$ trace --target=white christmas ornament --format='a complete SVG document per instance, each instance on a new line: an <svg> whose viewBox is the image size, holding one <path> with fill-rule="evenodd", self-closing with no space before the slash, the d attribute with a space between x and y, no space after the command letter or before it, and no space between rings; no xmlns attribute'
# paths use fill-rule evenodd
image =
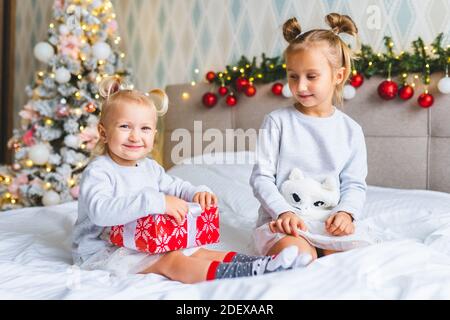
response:
<svg viewBox="0 0 450 320"><path fill-rule="evenodd" d="M42 202L44 206L51 206L59 204L61 202L61 198L59 194L56 192L52 190L45 192L42 199Z"/></svg>
<svg viewBox="0 0 450 320"><path fill-rule="evenodd" d="M59 30L60 34L63 35L67 35L70 31L70 30L65 24L61 24L63 25L60 25Z"/></svg>
<svg viewBox="0 0 450 320"><path fill-rule="evenodd" d="M344 87L343 94L343 98L346 100L350 100L354 98L356 94L356 90L353 86L349 85L345 85Z"/></svg>
<svg viewBox="0 0 450 320"><path fill-rule="evenodd" d="M285 84L283 87L282 91L282 95L287 98L289 98L293 97L293 96L288 84Z"/></svg>
<svg viewBox="0 0 450 320"><path fill-rule="evenodd" d="M80 147L81 143L81 141L79 137L75 135L67 135L64 139L64 141L65 145L69 147L74 149L78 149Z"/></svg>
<svg viewBox="0 0 450 320"><path fill-rule="evenodd" d="M37 144L29 148L28 155L31 161L32 160L34 164L39 165L43 165L47 163L49 158L50 154L49 148L46 145L42 144Z"/></svg>
<svg viewBox="0 0 450 320"><path fill-rule="evenodd" d="M48 42L39 42L34 48L34 54L37 59L42 62L46 63L50 62L49 61L54 55L55 54L54 49Z"/></svg>
<svg viewBox="0 0 450 320"><path fill-rule="evenodd" d="M101 6L102 4L101 0L93 0L92 4L93 8L97 8Z"/></svg>
<svg viewBox="0 0 450 320"><path fill-rule="evenodd" d="M71 74L70 73L66 68L62 67L60 68L58 68L55 73L55 78L58 83L63 84L69 82L71 78Z"/></svg>
<svg viewBox="0 0 450 320"><path fill-rule="evenodd" d="M107 43L103 42L98 42L100 43L95 44L92 48L93 55L99 60L105 60L110 56L111 52L111 48Z"/></svg>
<svg viewBox="0 0 450 320"><path fill-rule="evenodd" d="M441 93L446 94L450 94L450 77L448 76L447 76L443 78L438 82L438 88Z"/></svg>

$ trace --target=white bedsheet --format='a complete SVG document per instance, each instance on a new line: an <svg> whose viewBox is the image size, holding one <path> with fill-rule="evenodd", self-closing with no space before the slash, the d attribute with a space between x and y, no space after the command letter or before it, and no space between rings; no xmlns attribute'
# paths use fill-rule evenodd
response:
<svg viewBox="0 0 450 320"><path fill-rule="evenodd" d="M450 299L450 194L413 190L400 190L370 187L365 212L373 224L386 230L386 242L372 246L329 256L319 259L306 268L256 277L213 281L192 285L185 285L157 275L133 275L120 278L103 271L84 271L72 266L70 250L71 232L76 218L77 202L46 208L30 208L0 213L0 299L23 299ZM208 184L220 198L221 220L221 243L212 247L225 250L236 250L253 253L251 231L255 224L258 205L248 184L251 169L251 165L213 165L205 166L185 165L173 168L170 173L197 184Z"/></svg>

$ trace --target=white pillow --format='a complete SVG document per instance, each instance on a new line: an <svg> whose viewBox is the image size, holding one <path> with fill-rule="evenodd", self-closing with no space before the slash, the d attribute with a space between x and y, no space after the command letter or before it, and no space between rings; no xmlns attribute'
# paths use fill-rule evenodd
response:
<svg viewBox="0 0 450 320"><path fill-rule="evenodd" d="M219 207L223 210L231 211L233 213L226 216L224 222L231 224L237 224L247 228L254 228L256 224L258 213L259 203L253 195L249 182L250 177L253 166L249 160L254 155L250 152L242 152L238 153L227 153L195 157L189 160L184 164L174 166L167 173L178 177L195 185L206 185L216 194L219 199ZM203 162L216 163L214 164L195 164ZM228 160L223 164L216 164L225 162L222 160Z"/></svg>
<svg viewBox="0 0 450 320"><path fill-rule="evenodd" d="M182 160L181 164L184 165L192 164L201 165L199 164L214 165L212 164L220 165L224 164L231 165L253 165L255 162L255 153L250 151L243 151L239 152L219 152L212 154L204 154L196 156Z"/></svg>

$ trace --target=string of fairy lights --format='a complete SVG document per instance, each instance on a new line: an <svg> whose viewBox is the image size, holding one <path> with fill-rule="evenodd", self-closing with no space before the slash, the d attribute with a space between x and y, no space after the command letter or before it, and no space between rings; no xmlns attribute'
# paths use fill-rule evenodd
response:
<svg viewBox="0 0 450 320"><path fill-rule="evenodd" d="M384 37L385 52L375 52L369 45L362 45L353 64L353 69L348 83L344 88L344 99L349 100L355 97L357 88L363 85L365 78L369 79L374 76L380 76L386 79L378 85L378 94L382 99L391 100L397 97L403 100L413 99L420 77L424 86L424 90L418 97L418 105L424 108L432 107L434 98L428 89L431 83L431 74L437 72L444 72L444 76L440 80L437 87L440 93L445 94L450 93L450 80L448 70L450 62L450 45L443 46L444 34L440 32L431 45L425 45L424 41L420 38L412 42L412 52L401 51L397 55L394 50L395 45L391 37ZM233 107L237 105L241 94L251 98L257 94L257 85L262 84L273 83L272 91L275 96L293 97L285 83L286 73L286 65L282 56L270 58L263 54L259 65L256 56L251 60L244 56L235 64L226 66L224 70L217 72L210 71L205 74L205 81L211 84L210 90L203 95L202 100L205 107L212 109L219 101L223 96L227 105ZM183 92L182 98L186 100L190 98L189 92ZM199 75L199 70L195 68L195 74ZM192 81L192 86L196 85L198 81Z"/></svg>

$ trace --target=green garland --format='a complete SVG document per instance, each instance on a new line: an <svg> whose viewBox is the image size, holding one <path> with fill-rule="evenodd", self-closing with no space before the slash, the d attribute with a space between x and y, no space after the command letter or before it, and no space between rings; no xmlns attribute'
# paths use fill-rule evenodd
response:
<svg viewBox="0 0 450 320"><path fill-rule="evenodd" d="M236 65L232 66L226 66L225 70L217 73L213 81L216 84L220 86L233 86L236 90L236 81L239 77L243 77L247 79L252 83L256 84L265 83L271 83L286 77L286 66L283 57L268 58L263 52L262 57L262 61L258 66L256 56L251 61L243 55Z"/></svg>
<svg viewBox="0 0 450 320"><path fill-rule="evenodd" d="M424 42L420 37L412 43L413 52L402 52L396 56L393 50L394 45L391 37L383 38L387 53L376 53L368 45L363 45L355 63L355 69L368 78L377 75L384 77L389 76L386 72L391 70L392 76L399 76L403 82L409 73L418 73L422 75L423 84L430 84L430 74L432 73L446 70L449 63L450 55L450 46L442 47L443 33L440 33L433 42L430 47L425 46Z"/></svg>
<svg viewBox="0 0 450 320"><path fill-rule="evenodd" d="M376 53L369 45L361 45L361 51L356 54L356 58L354 62L353 70L369 78L376 75L389 78L393 76L399 76L402 83L406 82L408 75L412 73L421 73L424 84L429 84L431 73L447 70L450 60L450 45L444 48L442 42L444 33L440 33L428 48L420 37L412 43L413 52L402 52L396 55L393 49L394 45L392 38L385 36L384 43L386 49L386 53ZM219 86L232 87L236 92L236 80L241 77L248 79L252 84L261 84L274 82L286 78L286 68L284 57L280 56L271 58L262 53L262 62L258 65L256 57L250 60L244 56L233 66L226 66L226 70L216 73L214 78L211 82Z"/></svg>

